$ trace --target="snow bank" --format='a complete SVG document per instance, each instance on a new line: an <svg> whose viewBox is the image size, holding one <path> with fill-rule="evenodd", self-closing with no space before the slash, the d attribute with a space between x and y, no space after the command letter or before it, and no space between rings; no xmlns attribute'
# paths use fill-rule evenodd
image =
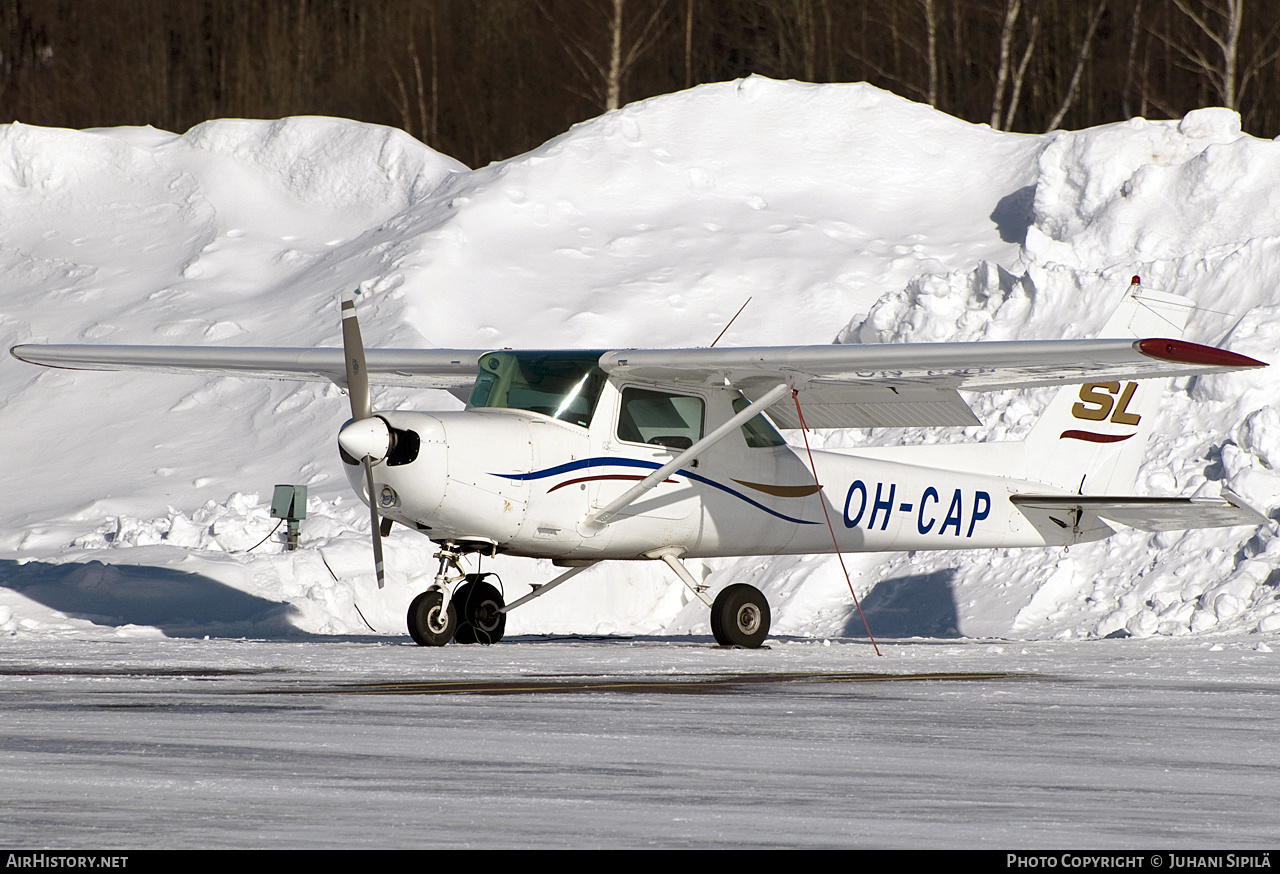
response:
<svg viewBox="0 0 1280 874"><path fill-rule="evenodd" d="M1001 203L1030 183L1041 140L967 124L867 85L817 86L752 77L636 103L583 124L525 155L476 171L467 186L451 193L452 213L424 239L422 253L406 262L405 292L413 298L406 316L435 345L545 346L549 338L580 347L707 345L749 296L753 300L722 342L739 344L829 342L853 314L922 272L945 274L984 258L1014 262L1023 231Z"/></svg>
<svg viewBox="0 0 1280 874"><path fill-rule="evenodd" d="M183 146L224 156L253 169L284 187L293 198L316 208L336 212L355 211L366 223L375 224L436 191L451 175L468 172L466 166L429 149L403 131L341 119L317 117L295 117L276 121L222 120L201 123L179 139Z"/></svg>
<svg viewBox="0 0 1280 874"><path fill-rule="evenodd" d="M966 341L1090 336L1105 322L1131 273L1141 274L1147 286L1190 296L1201 307L1188 327L1188 337L1271 361L1280 345L1275 290L1280 283L1280 185L1280 145L1241 135L1238 116L1225 109L1204 109L1176 122L1133 121L1092 130L1051 134L1039 158L1030 226L1018 273L987 263L945 276L922 276L880 299L865 318L854 319L840 336L844 342ZM1256 532L1238 529L1151 535L1126 530L1111 540L1058 552L899 556L877 564L881 578L954 572L953 590L973 598L965 631L1038 636L1176 635L1218 629L1270 631L1280 627L1279 575L1272 574L1280 548L1273 525ZM1177 381L1167 393L1164 415L1139 478L1140 489L1152 494L1215 494L1224 486L1240 494L1272 518L1280 518L1280 429L1273 405L1280 394L1280 373L1265 371ZM1049 392L1019 398L984 396L973 404L985 424L964 437L1020 438ZM910 433L834 435L828 445L959 439L957 434ZM1011 626L1004 625L1010 609L1020 605Z"/></svg>
<svg viewBox="0 0 1280 874"><path fill-rule="evenodd" d="M1035 222L1027 237L1027 250L1039 261L1098 269L1121 263L1180 260L1225 247L1233 249L1254 238L1275 236L1280 229L1280 195L1273 182L1280 167L1280 143L1258 140L1241 134L1239 116L1231 111L1217 108L1194 111L1180 122L1149 122L1141 119L1088 131L1058 134L1040 156L1035 202Z"/></svg>
<svg viewBox="0 0 1280 874"><path fill-rule="evenodd" d="M749 295L753 299L722 344L967 341L1090 336L1100 328L1134 272L1150 287L1190 296L1200 304L1187 336L1269 360L1277 347L1280 265L1279 145L1241 134L1235 113L1205 108L1174 122L1133 121L1085 131L1027 137L968 124L866 85L807 85L752 77L637 103L580 125L526 155L473 171L393 130L327 118L208 122L181 136L143 128L67 132L12 125L0 130L0 341L337 344L336 293L359 285L367 343L433 346L690 346L707 345ZM349 493L331 442L347 406L333 387L33 370L10 360L0 366L0 447L5 504L0 507L0 629L15 634L265 634L400 633L404 606L436 570L430 542L400 530L386 541L392 584L381 594L373 585L365 511ZM859 555L846 560L875 632L904 636L1094 637L1269 632L1280 629L1274 529L1150 535L1134 531L1073 549ZM1227 486L1280 519L1280 425L1275 378L1267 371L1173 383L1138 487L1152 493L1209 494ZM593 567L555 594L512 614L511 633L707 633L705 609L648 562ZM778 634L863 635L838 564L820 556L706 561L700 571L711 585L753 581L770 595ZM1020 438L1049 394L976 397L980 428L831 432L814 438L832 448L905 442ZM261 499L275 482L306 482L312 497L298 553L264 538L273 524ZM499 558L491 563L512 595L553 575L548 564ZM381 391L377 406L457 407L444 394ZM207 608L201 620L165 587Z"/></svg>

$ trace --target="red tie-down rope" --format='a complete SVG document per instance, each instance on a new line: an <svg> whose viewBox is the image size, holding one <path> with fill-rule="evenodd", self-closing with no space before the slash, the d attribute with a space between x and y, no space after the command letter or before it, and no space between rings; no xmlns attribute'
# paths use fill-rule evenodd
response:
<svg viewBox="0 0 1280 874"><path fill-rule="evenodd" d="M852 585L850 576L842 556L830 517L823 492L823 488L817 476L813 457L807 438L807 428L798 399L798 390L793 389L792 394L802 431L805 447L814 481L818 488L818 494L833 543L834 548L856 608L878 657L882 655L875 640Z"/></svg>

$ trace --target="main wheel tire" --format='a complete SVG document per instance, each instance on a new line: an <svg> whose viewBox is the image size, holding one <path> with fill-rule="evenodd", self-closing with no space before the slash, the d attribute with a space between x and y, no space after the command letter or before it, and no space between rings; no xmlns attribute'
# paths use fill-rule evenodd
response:
<svg viewBox="0 0 1280 874"><path fill-rule="evenodd" d="M710 622L715 641L724 646L734 646L746 648L759 648L767 636L770 626L771 616L767 600L759 590L747 584L733 584L722 590L715 599L711 609Z"/></svg>
<svg viewBox="0 0 1280 874"><path fill-rule="evenodd" d="M459 622L454 638L456 643L467 644L473 643L490 644L500 641L505 633L506 613L500 612L505 603L498 589L484 580L485 575L472 574L466 576L466 582L455 591L453 601L457 606Z"/></svg>
<svg viewBox="0 0 1280 874"><path fill-rule="evenodd" d="M412 602L407 612L407 627L412 638L419 646L444 646L453 638L458 625L456 609L451 600L446 611L442 611L443 594L436 590L429 590L417 596Z"/></svg>

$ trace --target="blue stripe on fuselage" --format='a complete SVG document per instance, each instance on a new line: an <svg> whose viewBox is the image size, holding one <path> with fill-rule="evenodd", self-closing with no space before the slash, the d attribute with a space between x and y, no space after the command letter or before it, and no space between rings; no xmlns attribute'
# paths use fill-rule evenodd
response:
<svg viewBox="0 0 1280 874"><path fill-rule="evenodd" d="M542 470L521 474L490 474L506 479L516 481L532 481L580 470L601 469L608 467L623 467L656 470L663 465L654 462L622 458L603 458L595 457L567 463ZM820 523L790 517L765 506L736 490L685 469L681 469L676 473L686 478L723 491L773 516L795 524L808 525Z"/></svg>

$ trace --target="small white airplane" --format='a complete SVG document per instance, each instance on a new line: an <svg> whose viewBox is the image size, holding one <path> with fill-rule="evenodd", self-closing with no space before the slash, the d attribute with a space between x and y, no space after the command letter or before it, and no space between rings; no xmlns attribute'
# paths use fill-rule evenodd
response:
<svg viewBox="0 0 1280 874"><path fill-rule="evenodd" d="M1268 520L1228 491L1218 498L1132 496L1131 492L1167 377L1267 366L1248 357L1178 339L1194 304L1186 298L1143 290L1136 278L1102 335L1119 339L882 345L563 351L364 350L352 296L342 299L343 349L49 345L19 345L10 350L19 360L52 367L97 370L209 371L270 378L330 380L349 391L352 415L336 438L349 482L370 509L378 586L384 585L381 539L396 522L423 533L439 546L437 576L408 608L407 629L419 645L497 641L504 633L507 611L545 594L595 562L610 560L662 560L711 610L711 628L719 644L759 648L770 629L770 607L759 589L731 584L713 598L682 564L683 558L933 549L1066 546L1113 535L1112 522L1149 531L1262 524ZM904 446L799 454L775 429L963 426L980 424L960 393L1064 385L1023 442ZM462 555L499 553L552 560L566 572L509 605L483 575L464 572ZM460 412L372 411L369 384L444 388L467 402Z"/></svg>

